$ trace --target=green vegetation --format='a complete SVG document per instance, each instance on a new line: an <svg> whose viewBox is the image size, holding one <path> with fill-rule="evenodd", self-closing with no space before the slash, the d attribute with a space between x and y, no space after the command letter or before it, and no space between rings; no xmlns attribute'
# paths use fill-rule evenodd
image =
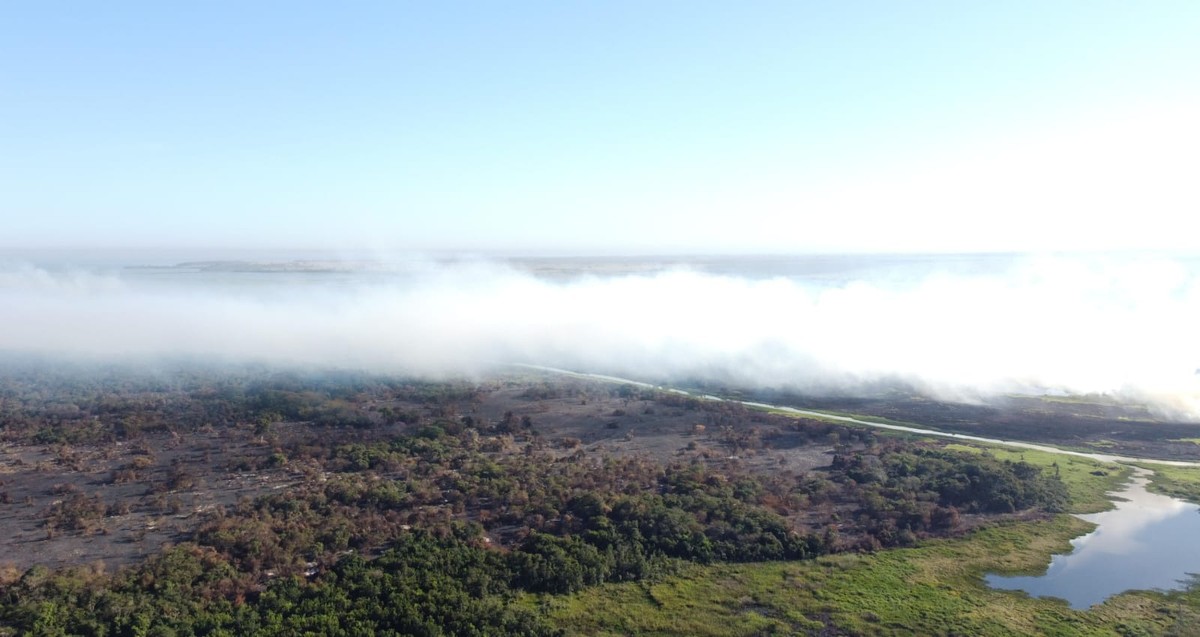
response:
<svg viewBox="0 0 1200 637"><path fill-rule="evenodd" d="M1154 491L1200 504L1200 468L1190 467L1180 467L1151 463L1139 463L1138 466L1154 471L1148 488Z"/></svg>
<svg viewBox="0 0 1200 637"><path fill-rule="evenodd" d="M41 459L31 474L49 505L35 510L48 535L103 536L109 520L129 514L130 503L48 477L112 454L110 482L124 489L140 483L169 510L179 495L231 475L278 476L280 487L177 517L191 524L174 545L112 573L96 566L0 573L0 635L473 635L642 634L685 635L830 634L1161 634L1199 619L1194 593L1124 595L1089 613L1070 612L1063 604L985 588L983 572L1036 572L1088 524L1057 512L1101 510L1129 469L1050 453L912 440L816 419L782 417L727 403L624 386L588 386L586 393L543 382L517 387L512 411L479 409L498 384L426 383L352 375L318 378L290 375L198 376L172 380L25 379L0 385L0 421L4 441ZM621 409L597 409L613 417L643 400L642 417L668 411L708 432L703 442L721 449L715 456L680 452L660 457L602 455L585 450L579 439L544 435L536 422L544 412L518 408L544 401L595 402L605 393ZM830 459L828 467L802 472L756 458L756 451L778 444ZM188 464L188 441L200 443L221 462ZM1181 483L1200 474L1169 474ZM0 506L25 506L6 496Z"/></svg>
<svg viewBox="0 0 1200 637"><path fill-rule="evenodd" d="M0 634L48 635L380 635L482 635L497 634L558 635L544 619L510 602L512 573L502 554L453 538L438 539L420 532L400 537L392 547L372 561L349 555L316 582L294 577L276 580L250 602L240 580L246 578L213 550L190 546L168 550L140 567L111 578L82 570L53 574L35 567L3 592L0 602Z"/></svg>
<svg viewBox="0 0 1200 637"><path fill-rule="evenodd" d="M1200 588L1168 593L1128 592L1087 611L1073 611L1060 601L1030 597L1022 593L989 589L982 581L983 573L1036 574L1044 570L1052 554L1070 550L1069 540L1089 530L1091 524L1064 514L1047 521L1002 523L981 529L960 538L926 540L918 546L874 553L824 556L811 561L766 564L693 566L684 573L654 583L605 585L564 598L535 600L561 625L575 627L568 633L583 635L709 635L812 634L913 635L1190 635L1200 623ZM1070 493L1072 511L1089 512L1111 507L1104 494L1118 489L1132 471L1127 467L1044 452L954 444L948 449L1036 465L1060 478ZM1152 465L1171 484L1188 485L1180 490L1194 494L1200 485L1200 470Z"/></svg>
<svg viewBox="0 0 1200 637"><path fill-rule="evenodd" d="M1112 508L1112 503L1107 494L1120 489L1121 485L1129 478L1131 471L1129 467L1113 463L1106 463L1090 459L1034 450L1025 450L995 445L976 445L950 444L947 448L966 452L986 453L1002 460L1025 462L1039 467L1061 480L1070 495L1070 511L1076 513L1094 513Z"/></svg>
<svg viewBox="0 0 1200 637"><path fill-rule="evenodd" d="M800 562L735 565L693 566L681 574L653 583L604 585L564 598L544 597L526 602L546 609L556 624L570 627L569 635L693 635L830 634L884 635L1186 635L1200 624L1200 592L1123 594L1090 611L1073 611L1060 601L1027 597L1024 593L992 590L981 582L984 571L1035 572L1045 568L1051 553L1066 550L1070 538L1086 531L1089 524L1068 516L1059 516L1048 522L1000 524L957 539L930 541L917 548L897 549L868 555L842 554Z"/></svg>
<svg viewBox="0 0 1200 637"><path fill-rule="evenodd" d="M230 470L291 472L291 488L214 510L198 522L189 542L115 574L30 570L1 589L0 619L21 634L138 634L145 631L181 634L375 633L422 634L546 633L540 617L510 603L516 594L563 595L611 582L649 582L683 565L799 560L840 552L906 545L958 530L961 515L1062 509L1068 500L1062 483L1031 465L859 434L839 425L777 418L775 432L795 445L838 443L830 469L814 473L756 472L692 461L654 462L644 458L587 458L576 441L562 450L537 433L531 417L508 412L495 421L472 414L486 386L410 383L356 376L314 381L294 375L241 381L201 378L182 389L126 382L116 388L93 379L62 382L57 394L32 381L9 387L3 431L12 443L57 444L62 463L79 464L73 445L143 444L146 437L251 428L255 451L234 461ZM665 393L646 396L659 408L702 414L722 427L715 439L737 451L763 445L756 426L732 426L750 419L745 407ZM104 520L121 509L66 483L43 519L48 533L104 533ZM149 490L170 493L193 488L199 480L178 463L156 474ZM147 479L154 462L147 448L113 471L113 484ZM318 436L280 437L279 430L300 421ZM554 388L531 386L530 400L550 400ZM378 427L394 427L386 439L363 438ZM635 390L615 387L617 400L635 399Z"/></svg>
<svg viewBox="0 0 1200 637"><path fill-rule="evenodd" d="M960 514L1060 508L1067 499L1060 483L1027 464L933 448L889 445L835 457L829 479L815 477L780 481L754 474L727 475L698 464L659 466L634 462L591 465L518 455L487 455L472 448L479 431L448 423L424 426L389 443L343 445L302 461L318 463L335 477L288 494L265 496L201 527L195 543L165 552L139 568L110 577L31 570L3 591L0 619L23 634L138 634L142 628L170 634L424 634L553 633L542 616L510 602L516 592L562 595L609 582L652 582L681 562L694 564L803 560L855 547L862 549L915 544L920 537L957 528ZM830 524L821 532L799 533L780 512L835 500L855 506L842 531ZM490 549L485 532L501 533L507 527L515 539L507 552ZM330 554L341 557L311 581L301 575L307 560L328 561ZM401 481L366 477L378 468L409 477ZM359 550L386 547L377 558L364 560ZM465 519L484 520L466 523L444 515L460 507ZM436 500L450 505L429 509Z"/></svg>

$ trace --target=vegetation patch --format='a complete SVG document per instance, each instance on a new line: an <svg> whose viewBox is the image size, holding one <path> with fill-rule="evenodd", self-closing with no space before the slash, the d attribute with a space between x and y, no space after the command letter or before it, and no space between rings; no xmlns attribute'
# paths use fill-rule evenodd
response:
<svg viewBox="0 0 1200 637"><path fill-rule="evenodd" d="M97 565L15 567L0 570L0 635L344 635L631 634L696 635L822 634L1114 634L1118 614L1070 612L1062 603L984 588L983 572L1034 573L1089 525L1060 511L1098 510L1127 473L1122 467L1046 453L879 435L869 428L758 411L740 405L625 385L521 379L436 383L357 375L307 376L288 374L211 375L200 370L177 378L65 377L0 376L4 479L0 500L12 545L109 547L129 558L113 570ZM1113 601L1129 634L1167 629L1174 620L1192 619L1190 596L1140 594Z"/></svg>
<svg viewBox="0 0 1200 637"><path fill-rule="evenodd" d="M1137 465L1155 472L1149 485L1149 490L1196 503L1200 503L1200 468L1192 467L1181 467L1150 463L1141 463Z"/></svg>
<svg viewBox="0 0 1200 637"><path fill-rule="evenodd" d="M1131 474L1129 466L1113 463L1107 463L1091 459L1036 450L1025 450L997 445L967 445L955 443L946 446L950 449L982 454L986 453L998 459L1031 464L1054 476L1062 482L1070 495L1070 511L1076 513L1092 513L1110 509L1113 505L1108 494L1118 490Z"/></svg>
<svg viewBox="0 0 1200 637"><path fill-rule="evenodd" d="M806 561L757 564L697 566L650 587L653 600L637 584L602 585L544 605L552 620L577 635L744 635L769 634L936 635L1185 635L1200 623L1200 595L1196 591L1165 594L1137 592L1119 595L1088 611L1073 611L1062 601L1029 597L1023 593L990 589L983 583L982 573L995 570L1010 574L1043 572L1051 554L1069 549L1069 539L1089 530L1090 524L1064 514L1046 522L1002 524L975 532L964 538L931 540L918 547L867 554L843 554Z"/></svg>

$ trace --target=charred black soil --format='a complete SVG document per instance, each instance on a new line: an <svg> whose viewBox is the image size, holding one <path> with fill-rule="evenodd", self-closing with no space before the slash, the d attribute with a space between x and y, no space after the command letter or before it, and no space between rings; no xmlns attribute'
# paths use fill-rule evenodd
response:
<svg viewBox="0 0 1200 637"><path fill-rule="evenodd" d="M1200 437L1200 423L1183 421L1160 415L1145 405L1126 404L1104 397L999 396L975 404L940 400L904 391L895 391L876 397L820 396L773 392L756 394L756 400L799 408L885 419L896 423L999 439L1040 443L1117 455L1174 460L1200 460L1200 446L1193 439Z"/></svg>

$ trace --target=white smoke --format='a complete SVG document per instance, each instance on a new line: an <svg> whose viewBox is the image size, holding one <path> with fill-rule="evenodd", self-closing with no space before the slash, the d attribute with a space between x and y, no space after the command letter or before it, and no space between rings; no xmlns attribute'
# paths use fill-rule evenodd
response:
<svg viewBox="0 0 1200 637"><path fill-rule="evenodd" d="M771 387L832 387L897 378L945 395L1029 391L1112 394L1137 397L1194 416L1200 413L1200 337L1200 274L1192 261L1167 258L1023 258L1010 267L986 273L931 269L917 277L862 276L834 283L802 278L749 278L678 268L654 273L548 279L498 263L476 261L405 269L404 273L328 277L273 273L250 276L253 286L198 272L195 283L171 272L158 284L120 270L107 274L8 265L0 270L0 351L65 354L93 357L203 357L217 360L359 367L374 370L438 375L478 371L496 363L524 362L649 378L700 378Z"/></svg>

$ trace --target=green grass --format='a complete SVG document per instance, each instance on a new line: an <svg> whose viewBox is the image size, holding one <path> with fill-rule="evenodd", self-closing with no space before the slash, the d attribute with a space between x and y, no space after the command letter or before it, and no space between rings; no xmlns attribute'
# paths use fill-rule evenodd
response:
<svg viewBox="0 0 1200 637"><path fill-rule="evenodd" d="M751 409L792 418L803 418L823 421L850 427L869 427L870 425L857 424L852 422L848 422L843 418L849 418L866 423L870 423L899 426L920 429L937 430L932 427L913 422L894 420L886 418L828 409L811 410L811 413L798 414L783 408L767 406L746 406ZM892 431L896 433L905 433L880 428L874 431ZM797 407L803 411L809 412L810 410Z"/></svg>
<svg viewBox="0 0 1200 637"><path fill-rule="evenodd" d="M1200 626L1200 593L1126 593L1088 611L1074 611L1058 600L1031 598L1020 592L991 590L982 583L984 572L1036 573L1044 570L1052 553L1068 550L1070 538L1087 531L1092 525L1065 514L1044 522L999 524L956 539L932 541L916 548L886 551L871 555L843 554L802 562L696 566L658 582L603 585L568 597L545 596L531 600L572 635L681 635L726 636L817 633L826 626L843 634L867 635L1153 635Z"/></svg>
<svg viewBox="0 0 1200 637"><path fill-rule="evenodd" d="M1040 521L998 523L957 538L924 541L919 547L884 551L874 554L839 554L808 561L684 566L680 573L652 582L602 585L570 596L527 596L523 602L538 607L572 635L692 635L713 637L788 634L900 635L1200 635L1200 590L1170 593L1129 591L1087 611L1073 611L1061 600L1031 598L1023 592L992 590L983 583L984 573L1039 574L1046 570L1052 554L1069 551L1071 539L1091 530L1092 524L1066 514ZM992 454L1001 459L1022 460L1058 473L1070 491L1075 512L1092 512L1111 507L1105 493L1118 489L1130 473L1129 467L1049 453L982 445L951 444L950 449ZM1200 493L1200 470L1152 467L1173 484L1182 484Z"/></svg>
<svg viewBox="0 0 1200 637"><path fill-rule="evenodd" d="M1154 474L1149 485L1150 490L1193 502L1200 503L1200 468L1186 467L1179 467L1150 463L1138 463L1139 466L1152 470Z"/></svg>

